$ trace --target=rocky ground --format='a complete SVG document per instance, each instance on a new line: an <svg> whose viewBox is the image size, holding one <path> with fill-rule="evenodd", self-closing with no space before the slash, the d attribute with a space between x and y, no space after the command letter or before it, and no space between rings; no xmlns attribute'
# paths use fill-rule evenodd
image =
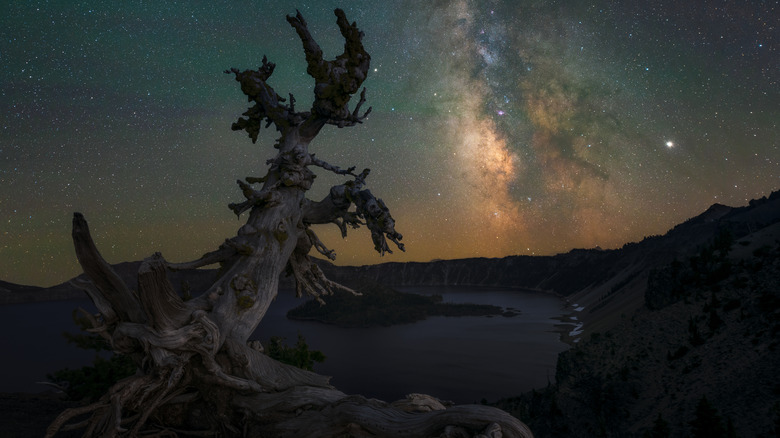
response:
<svg viewBox="0 0 780 438"><path fill-rule="evenodd" d="M79 406L79 403L65 400L61 394L47 392L38 394L16 393L6 393L0 394L0 435L6 438L25 438L32 437L39 438L44 436L47 427L57 416L67 408ZM56 436L60 437L77 437L81 435L77 430L70 433L66 432Z"/></svg>
<svg viewBox="0 0 780 438"><path fill-rule="evenodd" d="M559 356L555 384L543 390L501 401L497 405L529 424L538 438L557 436L584 437L705 436L694 434L692 423L698 416L697 407L704 397L715 410L709 421L721 423L724 438L730 426L738 436L773 437L780 433L780 379L775 369L780 360L780 240L766 241L751 251L743 251L755 242L742 238L731 245L714 242L696 255L652 272L646 295L646 306L632 314L625 314L618 325L606 332L595 332ZM658 423L666 423L668 434L652 435Z"/></svg>

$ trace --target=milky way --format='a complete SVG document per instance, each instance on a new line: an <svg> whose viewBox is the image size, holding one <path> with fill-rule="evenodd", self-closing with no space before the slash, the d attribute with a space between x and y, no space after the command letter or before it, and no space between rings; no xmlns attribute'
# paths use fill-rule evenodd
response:
<svg viewBox="0 0 780 438"><path fill-rule="evenodd" d="M408 251L381 258L373 252L368 233L358 229L342 240L336 227L318 227L318 235L338 253L337 263L352 264L518 254L550 254L580 247L614 248L664 231L716 202L739 206L780 188L777 2L561 1L455 1L317 2L316 6L281 2L98 2L87 6L71 2L11 2L2 6L0 53L3 65L0 86L0 280L44 285L57 283L79 273L68 236L72 211L83 212L105 257L112 262L140 259L160 250L169 260L193 259L217 246L241 225L225 205L241 198L235 179L265 173L264 163L273 153L274 131L263 131L256 146L229 126L246 107L243 96L225 68L256 68L264 54L278 66L270 82L279 94L295 93L298 108L310 103L311 88L298 38L283 17L299 8L329 58L342 52L333 9L340 6L365 32L364 44L373 57L366 96L374 111L362 126L325 130L311 146L318 157L340 166L370 167L369 188L390 206ZM318 200L341 178L320 173L309 196Z"/></svg>

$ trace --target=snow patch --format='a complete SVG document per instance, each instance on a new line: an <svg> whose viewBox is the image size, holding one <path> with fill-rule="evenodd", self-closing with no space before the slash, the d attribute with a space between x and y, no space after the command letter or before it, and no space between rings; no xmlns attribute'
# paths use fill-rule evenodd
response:
<svg viewBox="0 0 780 438"><path fill-rule="evenodd" d="M573 330L569 332L569 336L574 337L574 336L578 336L583 333L583 330L584 324L581 322L577 324Z"/></svg>

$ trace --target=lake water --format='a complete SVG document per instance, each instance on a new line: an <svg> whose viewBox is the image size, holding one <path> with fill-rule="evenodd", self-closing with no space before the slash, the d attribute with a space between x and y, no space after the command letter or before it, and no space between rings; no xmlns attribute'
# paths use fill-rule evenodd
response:
<svg viewBox="0 0 780 438"><path fill-rule="evenodd" d="M288 320L285 312L303 302L288 290L281 291L255 333L255 338L265 341L272 336L286 336L288 344L294 344L299 332L305 337L311 349L323 351L327 357L326 362L315 365L315 372L333 377L331 383L346 393L356 393L389 401L399 399L412 392L425 393L458 403L469 403L517 395L535 388L541 388L554 379L555 365L558 353L568 348L554 331L555 318L564 314L563 303L554 296L541 293L495 288L441 287L400 288L404 291L425 294L440 293L446 302L465 302L494 305L518 310L520 315L512 317L434 317L412 324L364 329L341 328L314 322ZM68 345L61 336L62 331L78 331L71 319L71 310L79 305L91 308L91 302L84 300L24 304L0 306L0 350L7 359L2 361L3 378L0 382L0 392L33 392L47 389L33 382L45 380L45 374L67 366L72 368L89 364L95 355ZM27 330L24 338L12 336Z"/></svg>
<svg viewBox="0 0 780 438"><path fill-rule="evenodd" d="M79 333L79 329L72 319L72 311L80 306L91 312L96 311L90 299L70 300L4 305L0 305L0 392L39 392L52 389L48 386L35 383L46 380L46 374L66 367L76 369L92 363L96 352L80 349L66 342L62 332Z"/></svg>

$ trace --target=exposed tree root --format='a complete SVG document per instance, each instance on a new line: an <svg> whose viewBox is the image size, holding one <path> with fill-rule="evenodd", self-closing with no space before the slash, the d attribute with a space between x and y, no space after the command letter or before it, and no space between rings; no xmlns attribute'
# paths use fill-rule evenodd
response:
<svg viewBox="0 0 780 438"><path fill-rule="evenodd" d="M277 362L251 347L250 337L277 294L279 276L285 269L294 276L298 295L308 294L320 300L337 288L355 292L327 279L307 255L313 247L328 258L336 257L309 227L315 224L337 223L344 236L349 227L367 226L376 250L381 254L391 252L387 240L405 250L386 204L364 188L369 169L355 175L353 167L343 169L313 156L308 149L310 143L325 125L352 126L362 123L371 110L359 115L366 96L364 87L353 111L348 101L360 89L369 71L370 57L361 43L363 33L346 19L344 12L336 9L337 24L345 42L344 53L326 62L301 13L287 18L301 39L310 76L315 80L314 101L310 111L297 111L292 94L288 103L267 83L276 66L263 57L262 66L256 70L229 69L252 105L231 128L246 131L254 143L262 124L275 126L281 134L275 145L278 151L265 176L237 182L246 201L228 206L237 216L249 210L249 218L234 237L197 260L185 263L167 263L159 253L145 260L138 272L138 291L131 290L97 251L84 216L74 213L72 234L77 257L89 281L79 283L97 306L100 317L88 316L94 331L109 341L113 350L133 358L138 373L115 384L100 400L87 406L66 410L48 427L46 438L53 437L58 431L85 428L84 437L266 436L271 437L532 437L526 426L502 411L484 406L458 406L447 408L430 396L415 395L392 404L343 393L330 386L329 378ZM167 269L192 269L220 262L220 276L206 291L186 301L179 297L167 279ZM315 178L310 165L355 179L333 187L323 201L313 202L305 197ZM258 190L251 184L264 184Z"/></svg>

